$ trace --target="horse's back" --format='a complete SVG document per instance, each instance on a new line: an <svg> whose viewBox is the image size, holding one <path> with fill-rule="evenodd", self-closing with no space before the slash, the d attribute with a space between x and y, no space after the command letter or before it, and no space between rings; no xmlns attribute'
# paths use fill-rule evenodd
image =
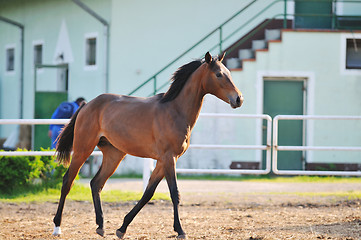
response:
<svg viewBox="0 0 361 240"><path fill-rule="evenodd" d="M89 102L79 114L80 125L78 134L86 132L88 136L99 140L103 135L113 146L124 152L134 155L140 156L147 155L153 151L152 146L154 143L154 133L153 131L154 121L158 112L160 95L147 98L110 94L102 94Z"/></svg>

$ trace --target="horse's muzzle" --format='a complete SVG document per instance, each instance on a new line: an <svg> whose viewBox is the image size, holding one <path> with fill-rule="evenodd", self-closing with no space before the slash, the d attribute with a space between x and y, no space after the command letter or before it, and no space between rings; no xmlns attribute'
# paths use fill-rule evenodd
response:
<svg viewBox="0 0 361 240"><path fill-rule="evenodd" d="M229 101L232 108L235 108L233 109L240 107L243 103L244 99L242 95L238 95L234 98L230 98L229 100L231 101Z"/></svg>

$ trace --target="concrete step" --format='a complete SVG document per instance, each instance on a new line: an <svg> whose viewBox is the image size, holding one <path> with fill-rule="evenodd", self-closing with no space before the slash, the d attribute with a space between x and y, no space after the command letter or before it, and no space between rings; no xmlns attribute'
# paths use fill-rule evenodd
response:
<svg viewBox="0 0 361 240"><path fill-rule="evenodd" d="M279 40L281 39L281 30L279 29L265 29L265 39L266 41Z"/></svg>
<svg viewBox="0 0 361 240"><path fill-rule="evenodd" d="M252 50L265 49L267 48L267 41L265 40L253 40L252 43Z"/></svg>
<svg viewBox="0 0 361 240"><path fill-rule="evenodd" d="M240 60L249 59L255 58L255 55L253 49L240 49L238 53L239 58Z"/></svg>
<svg viewBox="0 0 361 240"><path fill-rule="evenodd" d="M238 58L230 58L226 60L226 66L230 69L234 69L241 68L242 64L241 66L241 60Z"/></svg>
<svg viewBox="0 0 361 240"><path fill-rule="evenodd" d="M231 58L226 60L226 65L229 69L233 69L242 68L242 64L243 60L254 60L255 58L255 51L260 50L267 50L268 48L268 42L271 41L280 40L281 38L281 30L279 29L265 29L265 39L257 40L253 40L252 43L252 48L250 49L240 49L238 52L238 58Z"/></svg>

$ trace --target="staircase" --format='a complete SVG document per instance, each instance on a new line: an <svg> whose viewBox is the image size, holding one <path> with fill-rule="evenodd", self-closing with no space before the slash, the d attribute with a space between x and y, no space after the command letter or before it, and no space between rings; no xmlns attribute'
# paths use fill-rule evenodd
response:
<svg viewBox="0 0 361 240"><path fill-rule="evenodd" d="M329 29L360 29L361 15L345 15L347 16L337 15L336 8L330 13L324 13L324 8L318 8L315 14L313 7L321 3L332 6L333 2L322 0L302 1L294 0L276 0L270 1L268 5L258 5L258 0L249 0L244 7L192 46L128 94L132 95L140 89L145 87L154 89L150 95L155 94L170 83L166 81L159 82L160 74L174 66L176 62L183 58L193 50L211 38L217 37L220 40L211 48L204 49L204 51L208 50L212 52L217 51L220 53L227 52L225 62L228 68L242 70L245 61L255 61L256 52L261 51L268 51L268 43L275 42L281 41L281 29L300 28L312 29L312 27L319 28L313 23L314 19L325 18L330 19L326 26L321 25L321 28ZM291 14L287 13L287 3L292 2L301 6L302 11ZM232 21L236 21L239 26L235 29L226 35L225 27ZM260 19L266 19L238 40L234 41L233 39L245 32L249 31L247 27L256 25ZM268 15L267 11L277 6L279 13L269 13L272 15ZM352 4L361 2L360 0L353 1L342 1L343 3L350 2ZM294 18L294 23L286 18ZM233 44L224 50L224 46ZM305 22L304 25L299 23Z"/></svg>
<svg viewBox="0 0 361 240"><path fill-rule="evenodd" d="M194 49L202 44L207 40L213 37L217 36L219 40L213 47L206 49L204 51L208 50L212 52L213 51L217 51L217 49L219 53L225 52L223 46L230 41L231 38L238 35L241 30L247 29L247 26L257 19L257 17L268 9L280 2L279 0L275 0L265 7L259 12L251 17L244 17L248 10L252 9L252 7L257 7L257 0L249 0L245 6L212 31L201 39L196 43L177 57L172 61L141 84L127 95L132 95L138 91L143 88L152 88L153 90L149 96L157 94L158 91L162 89L170 83L168 81L164 82L165 81L159 82L159 77L161 73L174 66L174 64L184 57ZM239 19L240 15L243 18L237 22L241 22L240 26L232 31L226 35L223 32L225 26L236 19ZM284 21L286 21L286 14L276 14L273 18L284 16ZM281 2L281 4L285 4L285 2Z"/></svg>
<svg viewBox="0 0 361 240"><path fill-rule="evenodd" d="M248 33L224 51L227 52L225 59L226 66L231 70L242 70L244 60L245 61L255 61L256 51L268 51L268 42L277 42L281 41L281 30L284 26L284 21L277 19L266 19ZM287 28L291 28L292 24L292 21L288 20L286 24L287 24Z"/></svg>

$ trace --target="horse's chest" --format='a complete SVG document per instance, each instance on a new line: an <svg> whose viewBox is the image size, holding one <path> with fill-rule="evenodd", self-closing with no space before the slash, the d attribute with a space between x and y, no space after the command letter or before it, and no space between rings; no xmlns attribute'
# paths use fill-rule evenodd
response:
<svg viewBox="0 0 361 240"><path fill-rule="evenodd" d="M190 134L183 132L183 133L179 131L173 131L172 134L168 134L163 137L165 138L158 139L159 141L157 145L158 146L160 151L163 152L172 152L172 155L180 156L188 149L190 140Z"/></svg>
<svg viewBox="0 0 361 240"><path fill-rule="evenodd" d="M179 137L178 142L177 140L175 146L174 144L174 149L175 153L179 156L183 154L188 148L190 143L190 134L186 134L181 137Z"/></svg>
<svg viewBox="0 0 361 240"><path fill-rule="evenodd" d="M156 122L156 129L159 134L155 134L155 139L157 143L156 146L160 152L168 152L174 155L180 156L188 149L189 145L190 138L191 132L191 127L185 123L184 119L178 116L179 117L169 117L168 121L162 121Z"/></svg>

